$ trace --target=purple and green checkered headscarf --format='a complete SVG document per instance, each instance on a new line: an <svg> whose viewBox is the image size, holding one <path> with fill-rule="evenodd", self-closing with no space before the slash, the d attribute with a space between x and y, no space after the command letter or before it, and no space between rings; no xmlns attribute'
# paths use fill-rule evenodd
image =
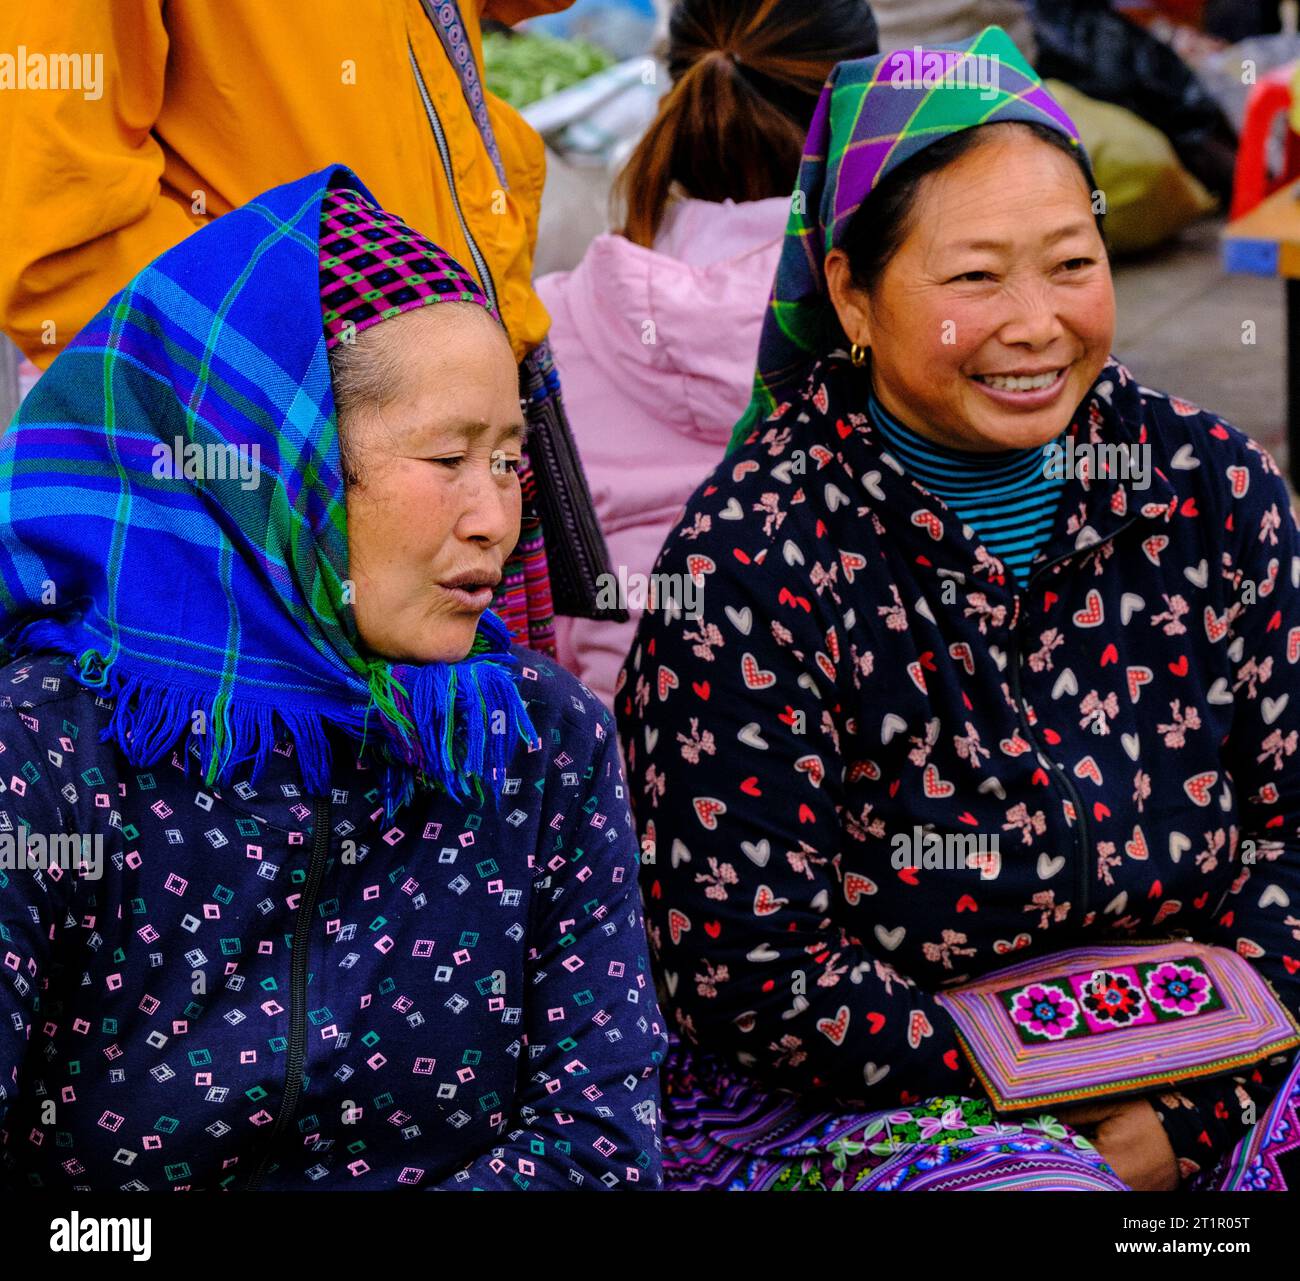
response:
<svg viewBox="0 0 1300 1281"><path fill-rule="evenodd" d="M485 300L466 270L380 210L355 174L341 165L266 192L194 233L140 272L83 328L29 395L0 444L0 662L40 649L68 654L74 679L117 700L106 732L134 765L151 764L177 746L196 752L209 785L225 784L238 764L251 760L254 776L278 744L291 739L307 792L319 794L330 788L329 726L376 750L376 784L390 813L421 784L438 784L457 797L477 793L534 732L516 682L520 664L502 620L485 610L468 657L457 663L399 664L367 651L356 627L349 574L346 503L327 343L350 319L357 330L429 300ZM355 214L358 244L348 249L339 228Z"/></svg>
<svg viewBox="0 0 1300 1281"><path fill-rule="evenodd" d="M760 340L753 398L732 434L727 453L733 452L767 416L802 387L810 369L837 333L823 269L825 255L842 244L853 215L886 176L927 147L956 132L988 124L1018 121L1054 127L1080 147L1079 132L1001 27L991 26L966 42L909 49L838 64L824 86L807 138L784 244Z"/></svg>
<svg viewBox="0 0 1300 1281"><path fill-rule="evenodd" d="M355 189L333 188L323 196L319 253L321 303L327 350L369 328L402 313L444 301L466 301L482 306L501 324L501 318L473 276L462 265L393 214L380 208Z"/></svg>

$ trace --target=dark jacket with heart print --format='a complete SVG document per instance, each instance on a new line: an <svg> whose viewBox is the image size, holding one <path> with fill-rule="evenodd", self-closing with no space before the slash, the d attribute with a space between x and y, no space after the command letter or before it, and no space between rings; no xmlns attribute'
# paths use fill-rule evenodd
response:
<svg viewBox="0 0 1300 1281"><path fill-rule="evenodd" d="M0 868L0 1186L32 1189L656 1189L662 1182L657 1122L658 1068L668 1041L653 989L637 882L638 855L610 713L567 673L536 653L514 647L523 664L519 683L540 741L520 746L495 796L464 804L427 792L386 823L375 777L336 741L331 795L305 796L290 745L255 781L205 788L193 761L175 751L149 769L129 766L116 745L99 741L113 706L80 687L57 657L24 658L0 672L0 832L102 836L103 877Z"/></svg>
<svg viewBox="0 0 1300 1281"><path fill-rule="evenodd" d="M1300 1008L1300 537L1280 473L1264 450L1211 414L1139 386L1125 368L1111 361L1074 416L1073 440L1150 446L1149 488L1112 476L1068 479L1052 536L1019 586L942 502L908 477L883 450L865 414L867 374L834 357L819 364L803 397L776 412L694 492L655 569L704 583L701 619L646 614L615 703L643 850L647 915L672 1019L685 1037L771 1086L884 1108L930 1094L979 1093L935 989L1024 958L1100 938L1152 939L1175 933L1237 948L1297 1012ZM1238 1082L1225 1077L1187 1086L1170 1135L1179 1154L1203 1165L1241 1134ZM915 828L998 837L998 852L979 869L894 869L892 837ZM1285 1067L1280 1058L1242 1078L1262 1099Z"/></svg>

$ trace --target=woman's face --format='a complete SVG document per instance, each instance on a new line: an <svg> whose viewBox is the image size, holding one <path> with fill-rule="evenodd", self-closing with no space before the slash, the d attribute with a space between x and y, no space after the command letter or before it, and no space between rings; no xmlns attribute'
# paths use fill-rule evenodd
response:
<svg viewBox="0 0 1300 1281"><path fill-rule="evenodd" d="M461 661L469 652L481 614L489 604L520 531L521 495L517 472L524 432L515 359L503 330L481 306L442 303L383 322L358 340L375 344L366 354L394 370L383 404L350 413L344 424L358 482L347 493L347 526L354 613L362 641L371 652L399 661Z"/></svg>
<svg viewBox="0 0 1300 1281"><path fill-rule="evenodd" d="M1107 255L1094 221L1091 193L1078 166L1068 156L1023 129L996 128L975 148L921 181L905 238L870 294L851 283L847 255L837 248L827 256L826 269L832 299L849 339L871 348L874 389L886 409L919 434L957 449L984 451L1041 446L1063 432L1108 357L1114 334L1114 296Z"/></svg>

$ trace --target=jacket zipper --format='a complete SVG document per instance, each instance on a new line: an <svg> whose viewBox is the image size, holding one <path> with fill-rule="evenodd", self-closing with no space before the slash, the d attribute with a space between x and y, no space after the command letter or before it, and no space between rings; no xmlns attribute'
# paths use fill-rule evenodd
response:
<svg viewBox="0 0 1300 1281"><path fill-rule="evenodd" d="M1031 726L1023 704L1020 682L1020 651L1018 629L1023 616L1028 611L1020 609L1022 598L1027 600L1034 581L1045 570L1072 557L1080 550L1089 550L1112 540L1136 521L1130 520L1116 529L1106 538L1086 549L1075 549L1042 564L1032 571L1022 592L1018 590L1013 595L1014 609L1012 625L1010 629L1010 652L1008 660L1011 671L1012 694L1025 733L1041 760L1045 760L1074 807L1076 818L1074 837L1079 859L1077 882L1081 921L1086 918L1089 899L1091 856L1085 807L1080 793L1064 770L1052 757Z"/></svg>
<svg viewBox="0 0 1300 1281"><path fill-rule="evenodd" d="M421 72L413 49L408 38L408 55L427 117L431 127L442 162L453 205L485 293L493 308L500 312L494 284L485 258L471 232L460 203L453 170L450 151L445 133Z"/></svg>
<svg viewBox="0 0 1300 1281"><path fill-rule="evenodd" d="M329 851L331 801L327 796L313 799L313 845L306 881L299 899L291 951L290 1023L285 1082L280 1109L266 1142L266 1153L248 1183L246 1190L257 1190L274 1155L276 1142L285 1130L300 1100L306 1044L306 1016L308 969L308 937Z"/></svg>

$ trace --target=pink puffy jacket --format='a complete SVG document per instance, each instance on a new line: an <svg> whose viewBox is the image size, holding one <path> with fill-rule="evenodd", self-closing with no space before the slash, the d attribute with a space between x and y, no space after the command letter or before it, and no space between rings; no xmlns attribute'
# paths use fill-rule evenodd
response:
<svg viewBox="0 0 1300 1281"><path fill-rule="evenodd" d="M540 277L535 285L553 320L550 335L569 416L616 573L649 575L666 536L689 495L719 461L734 424L748 403L762 318L769 295L789 211L787 197L738 204L686 200L675 205L652 251L611 233L596 238L575 270ZM631 645L640 610L625 625L557 617L558 654L561 662L612 707L616 676Z"/></svg>

